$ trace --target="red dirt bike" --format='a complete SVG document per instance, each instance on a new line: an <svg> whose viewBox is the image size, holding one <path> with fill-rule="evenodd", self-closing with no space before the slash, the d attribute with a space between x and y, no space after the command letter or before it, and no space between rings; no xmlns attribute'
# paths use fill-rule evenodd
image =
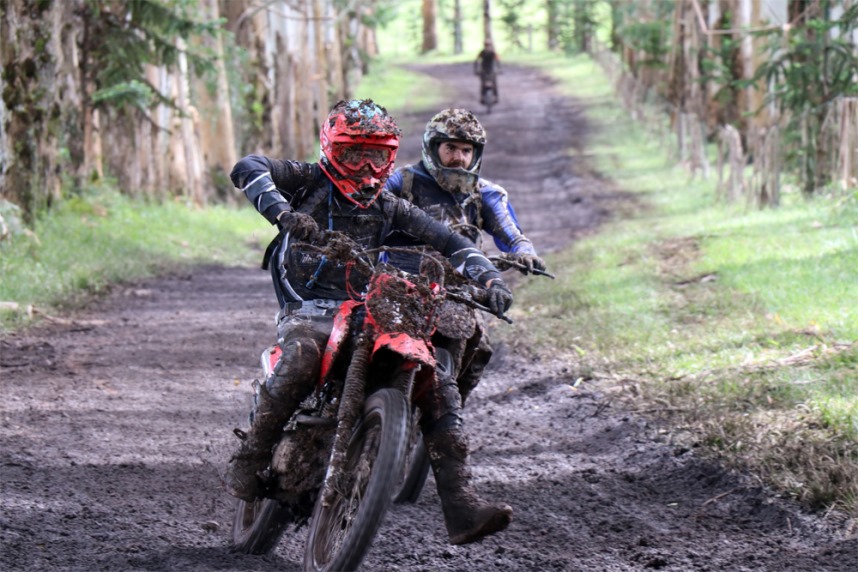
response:
<svg viewBox="0 0 858 572"><path fill-rule="evenodd" d="M322 361L320 378L314 393L305 401L285 427L265 475L269 487L265 498L252 502L238 501L232 531L233 550L256 554L271 552L291 524L296 531L302 524L310 523L304 556L304 571L336 571L357 569L369 549L405 472L405 461L413 444L415 411L411 399L434 379L437 354L431 343L438 307L445 299L456 298L456 302L489 312L480 302L484 291L457 278L458 284L435 282L426 277L406 274L386 264L373 264L371 257L382 249L364 251L340 233L330 233L328 244L320 251L330 260L350 261L348 269L370 273L369 286L363 297L342 302L334 318L333 328ZM262 353L263 369L268 377L281 352L277 346ZM434 276L453 276L446 271Z"/></svg>

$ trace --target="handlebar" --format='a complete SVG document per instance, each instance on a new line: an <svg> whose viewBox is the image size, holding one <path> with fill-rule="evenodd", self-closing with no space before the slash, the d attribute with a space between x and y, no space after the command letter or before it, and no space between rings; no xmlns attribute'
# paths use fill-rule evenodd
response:
<svg viewBox="0 0 858 572"><path fill-rule="evenodd" d="M489 313L506 322L512 325L513 321L505 315L499 315L494 313L486 304L487 290L474 287L466 287L468 291L458 292L448 289L446 293L447 300L448 299L466 306Z"/></svg>
<svg viewBox="0 0 858 572"><path fill-rule="evenodd" d="M307 245L329 259L345 262L355 262L362 266L371 274L376 270L377 266L374 256L384 252L403 251L413 253L417 252L434 263L434 270L430 272L430 281L438 283L444 287L446 299L489 313L511 324L512 320L506 316L495 314L488 305L488 291L484 288L471 284L460 284L458 280L468 280L454 271L446 258L420 248L383 246L376 248L366 249L346 234L338 231L324 231ZM451 280L457 285L445 285ZM459 276L459 278L449 278L452 276Z"/></svg>
<svg viewBox="0 0 858 572"><path fill-rule="evenodd" d="M555 275L544 270L537 269L535 268L531 270L525 265L511 258L504 256L494 256L488 258L499 270L503 271L512 268L516 269L526 274L545 276L552 279L556 279Z"/></svg>

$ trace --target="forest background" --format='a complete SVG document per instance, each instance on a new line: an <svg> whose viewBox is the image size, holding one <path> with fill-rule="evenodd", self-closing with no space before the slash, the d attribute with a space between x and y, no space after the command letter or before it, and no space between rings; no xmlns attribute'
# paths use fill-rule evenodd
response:
<svg viewBox="0 0 858 572"><path fill-rule="evenodd" d="M44 318L107 288L113 282L163 270L165 262L250 261L242 236L258 240L258 222L226 177L237 158L249 152L314 160L320 122L337 99L370 94L395 110L432 105L431 88L397 66L405 62L471 61L488 36L506 60L542 67L564 81L573 96L616 97L617 108L596 108L611 137L591 151L612 156L610 171L624 189L643 192L661 217L629 222L551 259L579 276L522 288L519 300L532 311L520 320L520 339L538 340L543 351L570 356L599 376L616 380L618 398L642 400L696 445L727 456L813 507L855 509L858 496L858 323L856 290L858 177L858 3L848 0L511 0L468 2L460 0L227 0L3 0L0 8L0 325L7 331ZM657 150L610 128L629 119L664 145ZM667 246L693 253L693 265L665 268ZM568 317L569 337L541 331L545 316ZM595 62L605 78L593 88L581 76L583 62ZM670 287L683 282L694 288L678 309ZM624 290L608 277L620 272L637 288Z"/></svg>

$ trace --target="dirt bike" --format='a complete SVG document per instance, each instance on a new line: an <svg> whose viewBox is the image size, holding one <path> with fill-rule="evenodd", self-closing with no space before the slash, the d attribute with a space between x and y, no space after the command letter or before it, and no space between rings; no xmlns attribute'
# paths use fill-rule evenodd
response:
<svg viewBox="0 0 858 572"><path fill-rule="evenodd" d="M411 446L406 457L403 475L399 485L394 491L394 502L399 504L416 502L420 495L427 479L430 468L429 458L420 433L419 427L415 422L412 426ZM554 279L554 275L546 271L536 269L530 270L524 265L516 261L514 255L504 254L503 255L490 257L495 267L502 271L513 268L525 273L544 276ZM455 301L456 296L454 294L448 297ZM467 311L463 307L462 311Z"/></svg>
<svg viewBox="0 0 858 572"><path fill-rule="evenodd" d="M433 381L438 356L430 341L439 304L450 296L476 309L491 311L482 304L484 291L459 280L459 284L433 282L424 276L408 275L387 264L374 264L371 257L382 249L363 250L339 233L333 233L322 251L329 260L348 261L347 270L361 268L370 275L368 288L364 296L342 302L335 315L332 330L321 362L321 373L315 391L304 401L285 427L265 473L266 497L252 502L238 501L232 531L233 550L259 555L273 550L289 526L310 525L304 552L304 571L336 571L357 569L370 547L393 498L391 491L399 487L404 472L405 460L413 445L415 411L411 399ZM265 376L270 375L280 357L280 348L276 345L262 353Z"/></svg>
<svg viewBox="0 0 858 572"><path fill-rule="evenodd" d="M481 94L480 101L484 106L486 114L490 114L493 106L498 102L497 92L494 80L483 80L481 86Z"/></svg>
<svg viewBox="0 0 858 572"><path fill-rule="evenodd" d="M480 77L480 103L484 106L486 114L490 114L493 106L498 103L498 95L496 74L488 73L482 73L476 66L473 73Z"/></svg>

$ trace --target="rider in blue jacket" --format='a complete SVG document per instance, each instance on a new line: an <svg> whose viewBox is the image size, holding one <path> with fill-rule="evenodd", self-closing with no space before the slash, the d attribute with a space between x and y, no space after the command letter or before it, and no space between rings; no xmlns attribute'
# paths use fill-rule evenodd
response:
<svg viewBox="0 0 858 572"><path fill-rule="evenodd" d="M545 263L537 254L533 244L522 232L504 187L479 177L483 152L486 142L486 132L473 113L465 109L447 109L438 113L428 122L423 136L422 161L416 165L407 165L396 170L388 180L385 188L394 194L409 201L480 246L483 230L489 234L500 251L507 254L524 272L545 271ZM478 383L493 352L480 319L478 330L460 357L458 384L464 400ZM391 263L409 272L418 273L421 259L419 255L392 251L388 255ZM405 232L393 232L384 243L390 246L420 246L421 242Z"/></svg>

